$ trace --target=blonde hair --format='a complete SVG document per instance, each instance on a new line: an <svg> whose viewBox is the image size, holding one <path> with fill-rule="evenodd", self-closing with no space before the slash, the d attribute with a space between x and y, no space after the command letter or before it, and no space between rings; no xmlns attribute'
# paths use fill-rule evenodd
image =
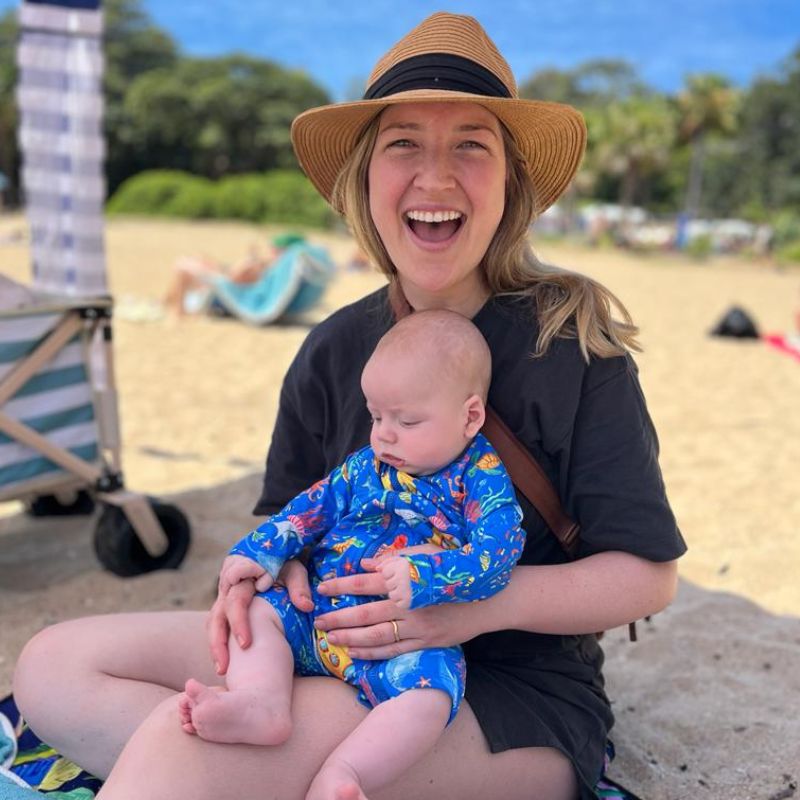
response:
<svg viewBox="0 0 800 800"><path fill-rule="evenodd" d="M379 341L365 368L384 357L390 359L413 358L420 372L428 372L432 377L434 385L441 386L443 377L467 395L478 395L485 404L491 380L491 351L483 336L471 320L456 312L443 309L430 309L413 313L399 320Z"/></svg>
<svg viewBox="0 0 800 800"><path fill-rule="evenodd" d="M641 349L636 339L638 331L628 311L616 296L598 282L586 276L541 262L535 255L528 239L529 226L535 217L535 191L524 160L510 132L500 123L505 148L507 171L504 212L497 229L479 265L491 294L515 296L530 300L539 322L539 332L534 356L544 355L554 338L577 338L583 358L616 356ZM366 127L338 176L333 189L332 204L342 209L359 244L390 281L390 294L396 306L405 302L397 278L397 271L381 240L370 213L368 187L368 169L378 130L379 114Z"/></svg>

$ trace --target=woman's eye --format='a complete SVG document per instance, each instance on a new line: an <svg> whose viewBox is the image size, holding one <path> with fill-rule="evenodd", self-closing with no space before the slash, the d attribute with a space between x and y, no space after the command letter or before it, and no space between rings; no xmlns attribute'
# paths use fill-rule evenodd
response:
<svg viewBox="0 0 800 800"><path fill-rule="evenodd" d="M464 149L486 149L485 145L480 142L473 140L469 140L461 143L460 147Z"/></svg>
<svg viewBox="0 0 800 800"><path fill-rule="evenodd" d="M387 145L388 148L394 148L392 147L403 148L409 148L413 146L413 142L408 139L397 139L395 140L391 140Z"/></svg>

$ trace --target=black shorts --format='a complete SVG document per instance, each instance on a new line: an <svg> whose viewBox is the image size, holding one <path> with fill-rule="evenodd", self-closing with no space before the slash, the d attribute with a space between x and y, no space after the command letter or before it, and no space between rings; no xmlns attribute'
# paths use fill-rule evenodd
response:
<svg viewBox="0 0 800 800"><path fill-rule="evenodd" d="M466 698L480 725L492 752L525 747L552 747L566 755L572 762L579 782L581 800L596 798L594 788L602 773L607 737L614 720L604 689L601 671L603 654L594 636L570 637L540 637L507 631L480 638L466 645L467 665ZM538 639L543 646L535 652L519 653L520 638L528 645ZM510 634L516 647L504 646Z"/></svg>

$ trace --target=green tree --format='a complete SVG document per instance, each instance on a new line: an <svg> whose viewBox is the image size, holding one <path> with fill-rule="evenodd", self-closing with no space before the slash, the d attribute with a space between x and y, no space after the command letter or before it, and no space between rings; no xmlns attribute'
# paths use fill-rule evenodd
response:
<svg viewBox="0 0 800 800"><path fill-rule="evenodd" d="M104 50L106 60L104 78L105 116L105 133L107 145L106 174L110 193L127 177L147 165L138 160L128 141L124 107L127 91L136 78L154 70L167 70L175 66L179 57L177 46L168 33L152 23L142 7L142 0L104 0L103 6L105 23Z"/></svg>
<svg viewBox="0 0 800 800"><path fill-rule="evenodd" d="M759 208L766 212L787 208L800 212L800 87L800 47L782 63L779 76L758 79L747 93L742 104L739 136L741 178L739 188L739 200L743 207Z"/></svg>
<svg viewBox="0 0 800 800"><path fill-rule="evenodd" d="M571 104L583 110L623 99L644 91L644 87L637 75L633 66L624 60L610 59L595 59L583 63L570 70L562 70L555 68L546 68L537 72L520 85L520 97Z"/></svg>
<svg viewBox="0 0 800 800"><path fill-rule="evenodd" d="M121 110L127 88L135 77L151 69L170 67L178 59L177 48L169 35L151 23L142 9L141 0L105 0L103 4L105 25L104 42L105 62L104 83L105 113L105 132L107 143L106 172L112 189L131 170L124 144L124 127L121 123ZM0 17L0 169L9 178L11 199L17 201L19 188L19 156L16 137L18 120L15 96L18 75L15 60L19 30L16 11L12 10Z"/></svg>
<svg viewBox="0 0 800 800"><path fill-rule="evenodd" d="M605 176L612 176L618 179L618 202L626 208L639 200L643 182L668 165L676 138L676 120L673 107L662 94L639 94L591 111L587 115L590 145L586 161L586 169L597 184Z"/></svg>
<svg viewBox="0 0 800 800"><path fill-rule="evenodd" d="M181 59L173 68L149 71L134 80L125 96L123 111L126 144L130 151L131 163L138 167L181 169L211 178L226 174L263 171L275 168L296 167L289 134L292 119L303 109L328 102L328 96L303 73L288 70L270 62L243 55L214 59Z"/></svg>
<svg viewBox="0 0 800 800"><path fill-rule="evenodd" d="M15 204L19 201L18 190L19 154L17 146L16 133L18 119L14 93L17 80L17 71L15 61L15 54L18 29L15 9L11 10L0 16L0 170L8 181L4 194L9 203Z"/></svg>
<svg viewBox="0 0 800 800"><path fill-rule="evenodd" d="M725 77L713 74L691 75L686 80L686 88L678 95L677 104L680 115L679 129L682 140L689 144L691 155L688 181L684 209L687 216L694 217L698 211L701 203L703 176L707 137L714 134L730 135L735 131L738 95Z"/></svg>

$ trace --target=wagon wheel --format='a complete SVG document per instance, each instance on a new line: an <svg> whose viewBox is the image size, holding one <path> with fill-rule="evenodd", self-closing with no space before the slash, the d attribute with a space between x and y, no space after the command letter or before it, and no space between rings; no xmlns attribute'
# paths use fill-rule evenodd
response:
<svg viewBox="0 0 800 800"><path fill-rule="evenodd" d="M70 497L53 494L39 496L30 502L26 509L26 513L33 517L80 515L88 515L93 513L95 506L95 502L89 493L84 490L79 490Z"/></svg>
<svg viewBox="0 0 800 800"><path fill-rule="evenodd" d="M148 553L121 507L106 505L95 528L94 547L99 560L110 572L123 577L130 577L161 569L177 569L187 553L191 537L189 524L185 515L175 506L150 499L151 506L168 540L168 547L162 555L154 556Z"/></svg>

